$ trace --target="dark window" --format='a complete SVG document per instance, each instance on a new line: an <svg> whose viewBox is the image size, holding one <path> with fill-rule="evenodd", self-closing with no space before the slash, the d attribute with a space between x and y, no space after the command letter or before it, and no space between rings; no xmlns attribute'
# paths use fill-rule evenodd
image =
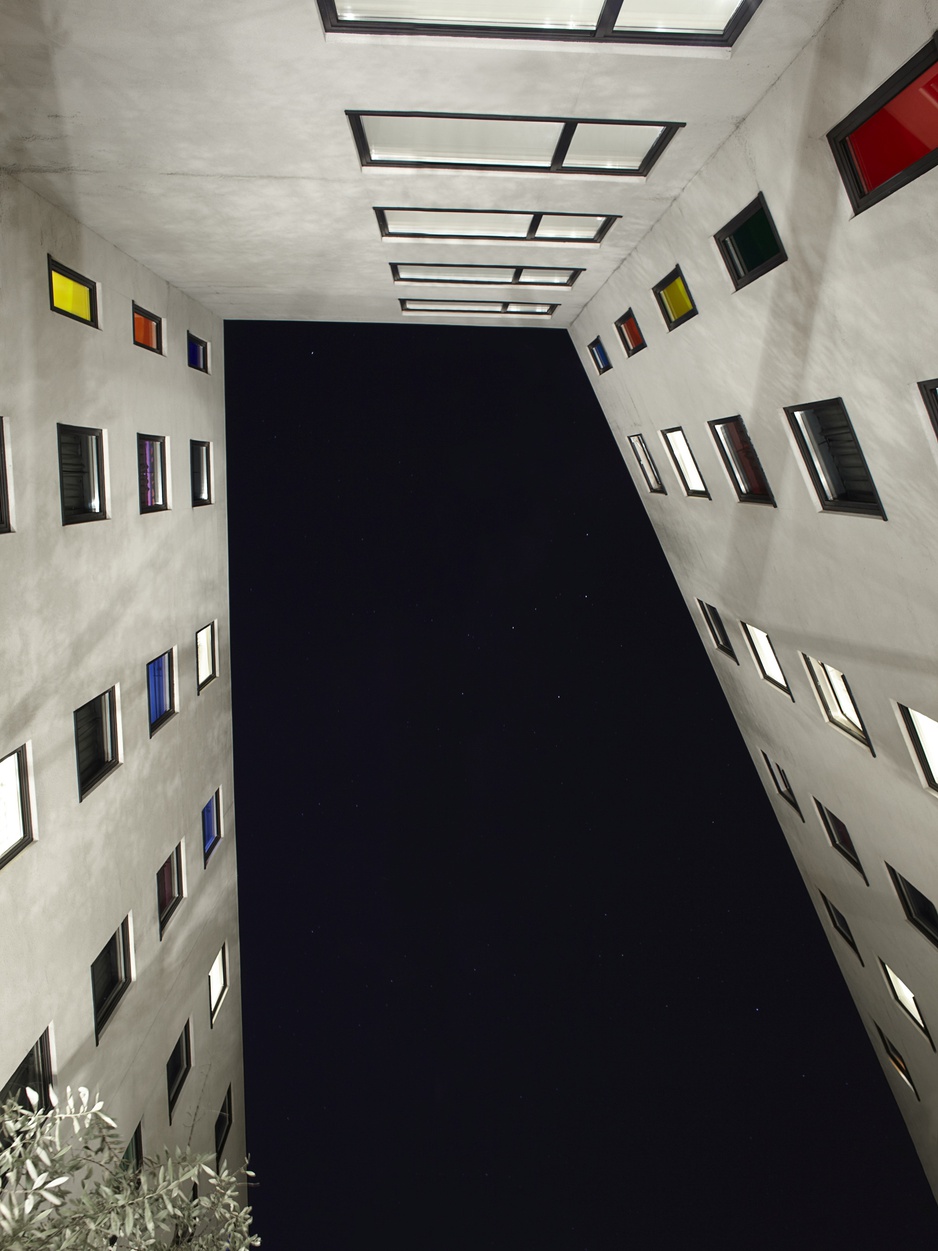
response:
<svg viewBox="0 0 938 1251"><path fill-rule="evenodd" d="M627 355L631 356L647 346L631 307L615 323L616 328Z"/></svg>
<svg viewBox="0 0 938 1251"><path fill-rule="evenodd" d="M652 288L653 292L669 331L696 316L698 311L684 279L680 266L676 267Z"/></svg>
<svg viewBox="0 0 938 1251"><path fill-rule="evenodd" d="M724 623L718 610L714 607L699 599L697 601L715 646L719 650L727 654L738 662Z"/></svg>
<svg viewBox="0 0 938 1251"><path fill-rule="evenodd" d="M187 330L187 358L189 367L199 371L209 373L209 348L207 342L195 336Z"/></svg>
<svg viewBox="0 0 938 1251"><path fill-rule="evenodd" d="M162 319L133 303L133 342L137 345L157 353L162 353Z"/></svg>
<svg viewBox="0 0 938 1251"><path fill-rule="evenodd" d="M0 1089L0 1108L12 1100L24 1108L30 1107L26 1094L27 1087L35 1091L40 1097L40 1107L49 1107L49 1088L52 1083L52 1074L48 1031L45 1031L30 1050L8 1080ZM4 1142L0 1137L0 1150Z"/></svg>
<svg viewBox="0 0 938 1251"><path fill-rule="evenodd" d="M497 210L376 207L375 212L382 237L402 238L466 239L564 242L571 244L600 243L618 219L618 215L606 215Z"/></svg>
<svg viewBox="0 0 938 1251"><path fill-rule="evenodd" d="M737 291L788 259L763 196L760 192L756 199L715 235L715 240Z"/></svg>
<svg viewBox="0 0 938 1251"><path fill-rule="evenodd" d="M190 1025L188 1020L173 1049L166 1066L169 1110L169 1118L171 1124L174 1109L191 1068Z"/></svg>
<svg viewBox="0 0 938 1251"><path fill-rule="evenodd" d="M145 513L167 509L165 436L137 435L139 495L140 512Z"/></svg>
<svg viewBox="0 0 938 1251"><path fill-rule="evenodd" d="M918 386L927 411L931 420L934 431L938 437L938 378L918 382Z"/></svg>
<svg viewBox="0 0 938 1251"><path fill-rule="evenodd" d="M740 501L770 504L774 506L774 498L752 443L741 418L736 416L709 422L710 426L720 453Z"/></svg>
<svg viewBox="0 0 938 1251"><path fill-rule="evenodd" d="M106 517L106 505L103 456L103 432L99 429L81 428L58 424L57 429L62 515L63 525L102 519Z"/></svg>
<svg viewBox="0 0 938 1251"><path fill-rule="evenodd" d="M887 865L888 870L908 920L938 948L938 911L932 901L899 873Z"/></svg>
<svg viewBox="0 0 938 1251"><path fill-rule="evenodd" d="M116 688L112 688L88 702L74 712L74 720L80 801L109 773L119 765L116 717Z"/></svg>
<svg viewBox="0 0 938 1251"><path fill-rule="evenodd" d="M601 374L612 368L608 355L600 338L598 337L588 344L588 350L598 373Z"/></svg>
<svg viewBox="0 0 938 1251"><path fill-rule="evenodd" d="M217 1168L221 1168L223 1149L228 1136L232 1121L232 1090L230 1084L215 1123L215 1151Z"/></svg>
<svg viewBox="0 0 938 1251"><path fill-rule="evenodd" d="M812 481L824 510L873 514L885 518L884 512L842 399L836 398L806 405L786 407L785 411Z"/></svg>
<svg viewBox="0 0 938 1251"><path fill-rule="evenodd" d="M216 791L201 812L204 859L205 863L221 839L221 815L220 792Z"/></svg>
<svg viewBox="0 0 938 1251"><path fill-rule="evenodd" d="M96 284L91 280L71 269L54 261L50 254L48 261L50 303L51 309L65 316L95 327L98 327L97 295Z"/></svg>
<svg viewBox="0 0 938 1251"><path fill-rule="evenodd" d="M832 924L835 929L848 944L863 964L857 945L846 917L822 892L820 894Z"/></svg>
<svg viewBox="0 0 938 1251"><path fill-rule="evenodd" d="M174 715L174 691L173 654L171 650L164 653L148 663L147 668L149 726L151 736L163 724Z"/></svg>
<svg viewBox="0 0 938 1251"><path fill-rule="evenodd" d="M0 868L7 863L32 841L33 835L27 769L27 751L24 745L0 760Z"/></svg>
<svg viewBox="0 0 938 1251"><path fill-rule="evenodd" d="M931 790L938 791L938 727L938 722L922 713L903 705L899 704L899 710L926 783Z"/></svg>
<svg viewBox="0 0 938 1251"><path fill-rule="evenodd" d="M816 799L815 803L831 845L867 880L857 852L845 823Z"/></svg>
<svg viewBox="0 0 938 1251"><path fill-rule="evenodd" d="M778 794L789 803L804 821L804 818L784 769L777 763L771 760L763 750L762 755L771 778Z"/></svg>
<svg viewBox="0 0 938 1251"><path fill-rule="evenodd" d="M130 932L129 918L125 918L121 925L96 958L91 968L96 1042L100 1039L101 1033L131 983Z"/></svg>
<svg viewBox="0 0 938 1251"><path fill-rule="evenodd" d="M649 452L644 437L640 434L629 436L629 442L650 492L666 494L667 493L653 460Z"/></svg>
<svg viewBox="0 0 938 1251"><path fill-rule="evenodd" d="M182 900L183 894L182 843L174 848L157 873L158 918L161 936L170 918Z"/></svg>
<svg viewBox="0 0 938 1251"><path fill-rule="evenodd" d="M938 36L933 39L830 132L827 137L853 209L861 212L915 179L938 163Z"/></svg>
<svg viewBox="0 0 938 1251"><path fill-rule="evenodd" d="M402 312L421 313L498 316L521 315L527 316L550 317L557 310L558 304L545 302L450 299L434 299L404 298L399 300Z"/></svg>
<svg viewBox="0 0 938 1251"><path fill-rule="evenodd" d="M193 506L207 505L213 503L212 477L211 466L211 442L191 440L190 445L191 493Z"/></svg>
<svg viewBox="0 0 938 1251"><path fill-rule="evenodd" d="M875 1025L887 1057L895 1070L918 1098L917 1090L912 1080L908 1067L899 1051L878 1025Z"/></svg>
<svg viewBox="0 0 938 1251"><path fill-rule="evenodd" d="M142 1123L138 1123L122 1157L120 1167L130 1173L137 1173L141 1170L143 1163L142 1130Z"/></svg>
<svg viewBox="0 0 938 1251"><path fill-rule="evenodd" d="M4 419L0 416L0 534L9 533L12 529L9 505L9 496L7 478Z"/></svg>

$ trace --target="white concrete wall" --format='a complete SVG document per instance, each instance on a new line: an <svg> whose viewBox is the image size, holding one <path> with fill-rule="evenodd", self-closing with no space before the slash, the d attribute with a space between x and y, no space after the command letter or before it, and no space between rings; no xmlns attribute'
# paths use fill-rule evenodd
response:
<svg viewBox="0 0 938 1251"><path fill-rule="evenodd" d="M932 316L935 260L938 255L937 169L854 218L825 135L930 39L938 23L934 0L847 0L585 309L571 332L760 773L880 1058L876 1021L904 1056L921 1095L920 1104L886 1061L883 1065L934 1188L938 1192L938 1059L926 1038L896 1004L886 986L877 959L884 959L914 991L933 1035L938 1033L938 951L907 922L885 870L887 861L938 904L938 796L924 789L899 726L897 700L938 720L938 446L915 383L938 376L938 353ZM842 396L889 520L822 512L788 428L782 406ZM763 191L790 260L736 293L711 236ZM737 502L706 422L742 414L776 498L776 509ZM824 721L798 653L805 652L845 672L875 748L875 755ZM674 424L683 426L713 497L685 498L658 432ZM700 314L668 333L650 289L679 262ZM742 619L770 633L795 701L760 679L739 628ZM870 885L830 846L813 806L813 795L847 823ZM643 432L669 494L648 495L626 438ZM698 597L720 609L740 662L715 651L695 603ZM647 349L627 359L612 324L631 305L647 339ZM785 768L806 820L776 795L762 763L762 749ZM823 891L847 917L866 966L831 929L817 892ZM598 377L585 348L599 333L615 367ZM752 830L755 843L772 832Z"/></svg>
<svg viewBox="0 0 938 1251"><path fill-rule="evenodd" d="M229 661L222 322L12 178L0 179L0 395L15 504L15 533L0 535L0 756L31 743L37 839L0 870L0 1085L50 1025L56 1082L99 1089L127 1139L142 1116L145 1152L168 1142L186 1143L198 1107L193 1148L214 1151L213 1126L230 1081L235 1115L227 1155L236 1162L245 1155ZM56 435L57 421L106 430L108 519L62 526ZM79 803L72 711L113 685L119 685L123 763ZM132 913L136 977L96 1044L89 968L127 914ZM47 253L98 283L100 330L62 316L49 308ZM170 510L143 515L139 513L136 433L166 435L171 475ZM177 715L149 737L146 663L172 646L177 649ZM159 939L155 873L179 840L184 839L187 895ZM191 1018L194 1065L169 1129L165 1064L187 1017ZM212 440L215 464L215 505L190 506L189 438ZM218 619L219 678L196 694L195 630ZM225 838L203 869L200 818L202 808L219 785L223 793ZM209 1022L208 971L222 941L228 941L231 987L214 1027ZM132 301L165 318L163 356L132 343ZM211 376L187 367L186 330L211 342Z"/></svg>

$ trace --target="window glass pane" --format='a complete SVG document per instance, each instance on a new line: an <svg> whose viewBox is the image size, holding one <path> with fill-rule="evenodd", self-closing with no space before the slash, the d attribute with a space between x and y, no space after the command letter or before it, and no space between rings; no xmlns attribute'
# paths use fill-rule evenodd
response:
<svg viewBox="0 0 938 1251"><path fill-rule="evenodd" d="M213 796L202 810L203 840L203 850L206 856L210 852L218 839L217 796Z"/></svg>
<svg viewBox="0 0 938 1251"><path fill-rule="evenodd" d="M529 268L522 271L520 278L521 284L547 285L569 285L573 277L573 270L567 269L537 269Z"/></svg>
<svg viewBox="0 0 938 1251"><path fill-rule="evenodd" d="M214 1015L226 986L225 950L224 945L216 956L209 973L211 1011Z"/></svg>
<svg viewBox="0 0 938 1251"><path fill-rule="evenodd" d="M149 716L151 727L172 709L172 695L171 678L172 674L171 653L165 653L147 665L149 708Z"/></svg>
<svg viewBox="0 0 938 1251"><path fill-rule="evenodd" d="M787 688L787 683L768 636L765 632L751 625L747 625L747 630L764 672L766 676L779 685Z"/></svg>
<svg viewBox="0 0 938 1251"><path fill-rule="evenodd" d="M864 192L869 192L880 186L938 148L938 66L932 66L846 137L846 143Z"/></svg>
<svg viewBox="0 0 938 1251"><path fill-rule="evenodd" d="M780 249L771 224L764 208L759 206L751 216L730 235L724 241L731 258L738 277L742 277L780 254Z"/></svg>
<svg viewBox="0 0 938 1251"><path fill-rule="evenodd" d="M458 313L463 312L477 312L501 313L503 309L502 301L458 301L407 299L405 303L407 309L413 311Z"/></svg>
<svg viewBox="0 0 938 1251"><path fill-rule="evenodd" d="M187 340L188 363L190 367L202 371L207 371L207 346L205 342L188 333Z"/></svg>
<svg viewBox="0 0 938 1251"><path fill-rule="evenodd" d="M199 631L196 637L197 653L197 679L200 686L206 682L213 676L214 666L213 625L210 624Z"/></svg>
<svg viewBox="0 0 938 1251"><path fill-rule="evenodd" d="M752 444L741 420L736 418L712 424L738 494L744 499L771 500L771 493Z"/></svg>
<svg viewBox="0 0 938 1251"><path fill-rule="evenodd" d="M364 114L361 118L371 158L376 161L421 161L433 163L519 165L545 168L549 167L563 128L560 122L481 118L404 116L381 116Z"/></svg>
<svg viewBox="0 0 938 1251"><path fill-rule="evenodd" d="M164 483L163 440L154 438L140 438L139 443L139 464L141 495L141 504L148 509L157 509L164 507Z"/></svg>
<svg viewBox="0 0 938 1251"><path fill-rule="evenodd" d="M527 303L509 303L506 310L508 313L531 314L549 314L551 307L549 304Z"/></svg>
<svg viewBox="0 0 938 1251"><path fill-rule="evenodd" d="M629 436L629 441L637 460L649 490L656 492L663 492L663 486L656 468L648 451L642 435Z"/></svg>
<svg viewBox="0 0 938 1251"><path fill-rule="evenodd" d="M540 239L558 238L563 239L594 240L607 219L602 216L589 216L546 214L541 218L534 236Z"/></svg>
<svg viewBox="0 0 938 1251"><path fill-rule="evenodd" d="M576 30L595 28L604 0L336 0L336 14L341 21L394 21L424 24L567 28Z"/></svg>
<svg viewBox="0 0 938 1251"><path fill-rule="evenodd" d="M159 323L154 319L135 309L133 314L134 334L134 342L138 345L151 349L155 351L159 350Z"/></svg>
<svg viewBox="0 0 938 1251"><path fill-rule="evenodd" d="M693 304L686 286L682 277L678 277L661 290L660 295L666 309L670 321L675 321L693 310Z"/></svg>
<svg viewBox="0 0 938 1251"><path fill-rule="evenodd" d="M393 209L383 210L388 232L393 235L423 235L442 236L526 238L531 221L531 213L499 213ZM594 221L598 224L591 229L593 234L604 218L572 219Z"/></svg>
<svg viewBox="0 0 938 1251"><path fill-rule="evenodd" d="M922 752L933 777L938 778L938 722L908 707L907 712L916 732Z"/></svg>
<svg viewBox="0 0 938 1251"><path fill-rule="evenodd" d="M63 425L58 425L59 461L63 508L63 521L69 522L103 515L103 503L101 486L100 436L97 432Z"/></svg>
<svg viewBox="0 0 938 1251"><path fill-rule="evenodd" d="M925 1025L917 1006L914 994L904 982L884 962L883 966L892 989L898 1001L924 1030Z"/></svg>
<svg viewBox="0 0 938 1251"><path fill-rule="evenodd" d="M490 284L510 284L513 280L515 267L478 267L447 265L400 265L396 267L400 280L419 281L430 281Z"/></svg>
<svg viewBox="0 0 938 1251"><path fill-rule="evenodd" d="M845 408L840 399L818 403L807 408L789 410L795 424L822 500L867 505L869 510L881 512L873 483Z"/></svg>
<svg viewBox="0 0 938 1251"><path fill-rule="evenodd" d="M53 304L56 309L90 323L93 321L91 290L90 286L52 269L52 294Z"/></svg>
<svg viewBox="0 0 938 1251"><path fill-rule="evenodd" d="M26 833L22 803L22 791L20 771L20 752L13 752L0 761L0 857L24 838Z"/></svg>
<svg viewBox="0 0 938 1251"><path fill-rule="evenodd" d="M628 348L633 351L645 346L643 337L634 315L628 315L618 325L622 336Z"/></svg>
<svg viewBox="0 0 938 1251"><path fill-rule="evenodd" d="M722 32L739 6L739 0L656 0L652 3L647 0L624 0L615 24L615 30L702 32Z"/></svg>
<svg viewBox="0 0 938 1251"><path fill-rule="evenodd" d="M662 127L588 123L581 122L577 125L574 136L562 165L566 168L586 168L637 169L662 132Z"/></svg>
<svg viewBox="0 0 938 1251"><path fill-rule="evenodd" d="M672 453L681 471L687 490L691 492L706 493L706 486L697 467L692 453L683 431L679 430L665 432L665 437Z"/></svg>

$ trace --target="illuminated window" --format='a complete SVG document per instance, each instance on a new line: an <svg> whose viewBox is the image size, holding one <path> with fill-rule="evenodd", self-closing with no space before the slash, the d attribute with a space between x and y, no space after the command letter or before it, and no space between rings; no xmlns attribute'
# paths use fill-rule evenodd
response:
<svg viewBox="0 0 938 1251"><path fill-rule="evenodd" d="M600 338L598 337L588 344L588 350L598 373L601 374L612 368L608 355Z"/></svg>
<svg viewBox="0 0 938 1251"><path fill-rule="evenodd" d="M788 684L768 635L757 627L741 622L742 627L749 642L752 653L762 677L793 698Z"/></svg>
<svg viewBox="0 0 938 1251"><path fill-rule="evenodd" d="M938 163L938 40L934 38L830 132L827 137L854 211L859 213L917 178Z"/></svg>
<svg viewBox="0 0 938 1251"><path fill-rule="evenodd" d="M809 656L801 654L811 678L826 717L831 723L862 743L873 751L872 745L843 673L826 663L820 662Z"/></svg>
<svg viewBox="0 0 938 1251"><path fill-rule="evenodd" d="M213 504L212 455L210 442L190 440L190 469L192 506L198 506Z"/></svg>
<svg viewBox="0 0 938 1251"><path fill-rule="evenodd" d="M221 803L220 790L217 790L202 810L201 818L204 864L208 859L219 843L222 837L221 816Z"/></svg>
<svg viewBox="0 0 938 1251"><path fill-rule="evenodd" d="M857 852L847 827L843 821L816 799L815 804L831 845L867 880Z"/></svg>
<svg viewBox="0 0 938 1251"><path fill-rule="evenodd" d="M653 292L669 331L684 323L698 314L697 310L679 266L677 266L652 288Z"/></svg>
<svg viewBox="0 0 938 1251"><path fill-rule="evenodd" d="M0 416L0 534L11 532L12 528L7 477L5 437L5 419Z"/></svg>
<svg viewBox="0 0 938 1251"><path fill-rule="evenodd" d="M227 947L224 943L214 959L209 974L209 990L210 1018L213 1025L228 988L228 968Z"/></svg>
<svg viewBox="0 0 938 1251"><path fill-rule="evenodd" d="M886 519L864 457L842 400L837 398L800 406L786 407L785 411L823 510L872 514Z"/></svg>
<svg viewBox="0 0 938 1251"><path fill-rule="evenodd" d="M831 922L834 928L855 953L862 964L864 964L850 926L845 916L822 892L821 896Z"/></svg>
<svg viewBox="0 0 938 1251"><path fill-rule="evenodd" d="M905 983L884 961L880 961L881 966L887 983L895 999L905 1011L927 1035L928 1031L917 1003L915 995Z"/></svg>
<svg viewBox="0 0 938 1251"><path fill-rule="evenodd" d="M688 496L710 498L709 492L700 472L684 432L680 427L661 431L685 492Z"/></svg>
<svg viewBox="0 0 938 1251"><path fill-rule="evenodd" d="M69 426L59 423L57 428L62 516L63 525L106 519L106 503L103 440L102 430Z"/></svg>
<svg viewBox="0 0 938 1251"><path fill-rule="evenodd" d="M215 1121L215 1144L216 1166L220 1170L222 1162L222 1154L232 1122L232 1089L229 1085L221 1108Z"/></svg>
<svg viewBox="0 0 938 1251"><path fill-rule="evenodd" d="M666 494L667 493L653 460L648 450L644 437L640 434L629 436L629 442L650 492Z"/></svg>
<svg viewBox="0 0 938 1251"><path fill-rule="evenodd" d="M100 1035L132 982L130 920L128 916L121 924L94 961L91 970L96 1042L100 1040Z"/></svg>
<svg viewBox="0 0 938 1251"><path fill-rule="evenodd" d="M24 745L0 759L0 868L7 863L33 840L33 834L27 770L27 751Z"/></svg>
<svg viewBox="0 0 938 1251"><path fill-rule="evenodd" d="M159 927L161 937L169 920L181 902L184 896L183 861L183 843L178 843L157 872L157 894Z"/></svg>
<svg viewBox="0 0 938 1251"><path fill-rule="evenodd" d="M197 688L200 693L217 675L217 656L215 623L213 622L200 629L196 635Z"/></svg>
<svg viewBox="0 0 938 1251"><path fill-rule="evenodd" d="M789 803L804 821L804 818L788 779L785 771L780 765L769 758L763 750L762 755L771 778L778 794Z"/></svg>
<svg viewBox="0 0 938 1251"><path fill-rule="evenodd" d="M647 346L631 307L615 323L616 328L627 355L631 356Z"/></svg>
<svg viewBox="0 0 938 1251"><path fill-rule="evenodd" d="M918 1094L904 1059L899 1051L877 1024L876 1028L887 1056L892 1066L906 1084L918 1098Z"/></svg>
<svg viewBox="0 0 938 1251"><path fill-rule="evenodd" d="M683 122L596 121L561 118L468 115L347 111L362 166L456 169L497 169L514 171L646 176Z"/></svg>
<svg viewBox="0 0 938 1251"><path fill-rule="evenodd" d="M507 315L516 316L520 315L546 317L551 317L557 308L557 304L515 301L400 299L402 312L444 314L502 316Z"/></svg>
<svg viewBox="0 0 938 1251"><path fill-rule="evenodd" d="M697 602L708 628L715 647L731 657L738 662L727 631L719 611L714 607L698 599Z"/></svg>
<svg viewBox="0 0 938 1251"><path fill-rule="evenodd" d="M599 244L619 216L560 213L538 213L503 210L462 210L377 207L375 212L382 237L535 241Z"/></svg>
<svg viewBox="0 0 938 1251"><path fill-rule="evenodd" d="M187 331L187 360L189 367L205 373L209 373L209 346L207 342Z"/></svg>
<svg viewBox="0 0 938 1251"><path fill-rule="evenodd" d="M756 199L745 208L714 236L715 240L737 291L785 261L787 257L763 196L760 192Z"/></svg>
<svg viewBox="0 0 938 1251"><path fill-rule="evenodd" d="M433 264L420 263L414 264L392 263L390 266L395 283L420 284L489 286L510 285L557 287L571 287L583 269L557 268L538 266L516 266Z"/></svg>
<svg viewBox="0 0 938 1251"><path fill-rule="evenodd" d="M934 944L938 948L938 911L932 901L897 871L887 865L887 869L909 922Z"/></svg>
<svg viewBox="0 0 938 1251"><path fill-rule="evenodd" d="M80 801L110 773L120 765L118 746L117 719L117 688L113 687L94 698L74 712L74 724Z"/></svg>
<svg viewBox="0 0 938 1251"><path fill-rule="evenodd" d="M137 345L157 353L162 354L162 319L133 303L133 342Z"/></svg>
<svg viewBox="0 0 938 1251"><path fill-rule="evenodd" d="M170 1124L172 1122L173 1113L191 1067L190 1024L188 1020L173 1049L166 1066L169 1113Z"/></svg>
<svg viewBox="0 0 938 1251"><path fill-rule="evenodd" d="M145 513L165 510L168 506L166 483L166 441L164 436L145 435L137 435L139 502L140 512Z"/></svg>
<svg viewBox="0 0 938 1251"><path fill-rule="evenodd" d="M767 503L774 506L774 498L752 443L742 419L736 416L709 422L710 427L733 486L741 502Z"/></svg>
<svg viewBox="0 0 938 1251"><path fill-rule="evenodd" d="M53 310L71 318L92 326L98 327L97 293L96 285L93 281L57 262L49 255L48 260L50 303Z"/></svg>

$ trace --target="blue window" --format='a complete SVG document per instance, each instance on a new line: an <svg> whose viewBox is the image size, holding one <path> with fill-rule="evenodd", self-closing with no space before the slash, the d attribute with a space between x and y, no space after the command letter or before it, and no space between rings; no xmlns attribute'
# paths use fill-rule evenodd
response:
<svg viewBox="0 0 938 1251"><path fill-rule="evenodd" d="M612 367L607 353L601 340L602 339L598 337L588 344L588 350L592 358L597 371L601 374L607 371Z"/></svg>
<svg viewBox="0 0 938 1251"><path fill-rule="evenodd" d="M220 815L220 792L216 791L202 811L203 851L206 862L221 838Z"/></svg>
<svg viewBox="0 0 938 1251"><path fill-rule="evenodd" d="M191 368L208 373L208 343L187 331L187 344L188 364Z"/></svg>
<svg viewBox="0 0 938 1251"><path fill-rule="evenodd" d="M174 714L173 695L173 660L172 651L167 651L147 664L149 723L151 736L160 726Z"/></svg>

